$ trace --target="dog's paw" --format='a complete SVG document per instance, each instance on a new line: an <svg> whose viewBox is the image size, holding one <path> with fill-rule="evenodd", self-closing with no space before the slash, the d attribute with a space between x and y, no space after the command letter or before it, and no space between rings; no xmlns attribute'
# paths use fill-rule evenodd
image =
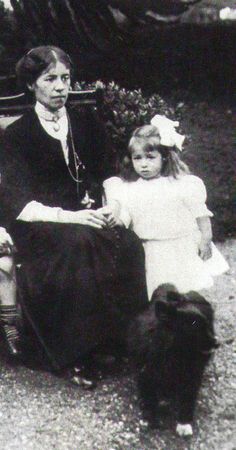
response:
<svg viewBox="0 0 236 450"><path fill-rule="evenodd" d="M193 430L191 424L180 424L178 423L176 427L176 431L179 436L192 436L193 434Z"/></svg>

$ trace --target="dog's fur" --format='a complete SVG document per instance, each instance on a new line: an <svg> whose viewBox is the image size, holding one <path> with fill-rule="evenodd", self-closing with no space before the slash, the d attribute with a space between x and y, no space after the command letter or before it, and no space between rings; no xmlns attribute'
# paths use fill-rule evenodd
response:
<svg viewBox="0 0 236 450"><path fill-rule="evenodd" d="M185 295L178 293L174 286L167 284L159 287L154 293L149 308L133 320L129 329L128 342L129 350L135 365L138 377L138 385L145 410L149 415L149 419L153 419L156 414L158 404L162 398L168 398L175 401L177 412L177 433L181 435L191 435L194 410L197 395L200 388L203 374L206 365L214 348L218 346L214 335L213 320L213 311L211 306L202 296L195 292L190 292Z"/></svg>

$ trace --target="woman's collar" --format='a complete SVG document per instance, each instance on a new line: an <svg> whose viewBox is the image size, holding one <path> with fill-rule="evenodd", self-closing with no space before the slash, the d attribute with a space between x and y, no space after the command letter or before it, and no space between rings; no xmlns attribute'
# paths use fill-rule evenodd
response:
<svg viewBox="0 0 236 450"><path fill-rule="evenodd" d="M37 115L41 118L47 121L57 121L66 114L66 110L65 106L54 112L49 111L44 105L37 101L34 108Z"/></svg>

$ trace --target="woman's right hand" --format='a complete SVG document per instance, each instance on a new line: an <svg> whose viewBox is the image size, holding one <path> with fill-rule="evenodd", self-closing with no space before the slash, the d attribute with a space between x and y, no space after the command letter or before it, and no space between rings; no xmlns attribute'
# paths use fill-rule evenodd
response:
<svg viewBox="0 0 236 450"><path fill-rule="evenodd" d="M11 237L7 232L5 228L1 227L0 228L0 258L3 256L8 256L12 255L15 251L14 243L13 242ZM5 270L3 266L2 265L3 263L1 262L1 270Z"/></svg>
<svg viewBox="0 0 236 450"><path fill-rule="evenodd" d="M107 225L107 220L102 213L97 210L85 209L86 210L82 210L75 212L74 213L74 219L75 219L74 223L85 225L88 225L97 228L101 229L106 227Z"/></svg>
<svg viewBox="0 0 236 450"><path fill-rule="evenodd" d="M5 228L1 227L0 228L0 246L9 245L13 245L13 242L10 235L7 232Z"/></svg>

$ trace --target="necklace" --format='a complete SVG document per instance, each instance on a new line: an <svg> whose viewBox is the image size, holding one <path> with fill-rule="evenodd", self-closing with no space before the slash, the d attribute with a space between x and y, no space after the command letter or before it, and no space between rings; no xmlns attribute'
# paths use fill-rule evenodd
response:
<svg viewBox="0 0 236 450"><path fill-rule="evenodd" d="M55 117L52 119L53 124L53 128L55 132L58 132L60 129L60 125L58 121L59 119Z"/></svg>
<svg viewBox="0 0 236 450"><path fill-rule="evenodd" d="M70 119L67 113L68 125L68 132L71 144L72 151L73 155L73 159L75 170L75 177L71 170L69 166L70 165L67 165L69 173L71 177L76 184L76 187L77 197L79 205L83 205L86 209L90 209L94 205L95 201L94 199L90 197L90 195L89 190L86 190L84 196L82 200L80 200L79 189L79 184L83 182L83 180L80 175L81 175L81 172L84 172L86 168L82 161L80 159L75 149L74 141L73 136Z"/></svg>
<svg viewBox="0 0 236 450"><path fill-rule="evenodd" d="M66 114L65 108L63 108L60 110L53 113L44 109L40 108L40 111L37 111L37 113L39 117L47 122L51 122L54 131L57 132L61 129L61 126L58 120Z"/></svg>
<svg viewBox="0 0 236 450"><path fill-rule="evenodd" d="M69 167L69 163L67 166L70 175L73 180L76 184L76 188L78 197L79 200L79 184L83 182L83 180L81 177L81 172L85 171L85 166L81 160L80 159L75 149L75 147L72 130L70 119L68 114L67 113L68 123L68 132L70 140L72 150L74 167L75 167L75 176Z"/></svg>

